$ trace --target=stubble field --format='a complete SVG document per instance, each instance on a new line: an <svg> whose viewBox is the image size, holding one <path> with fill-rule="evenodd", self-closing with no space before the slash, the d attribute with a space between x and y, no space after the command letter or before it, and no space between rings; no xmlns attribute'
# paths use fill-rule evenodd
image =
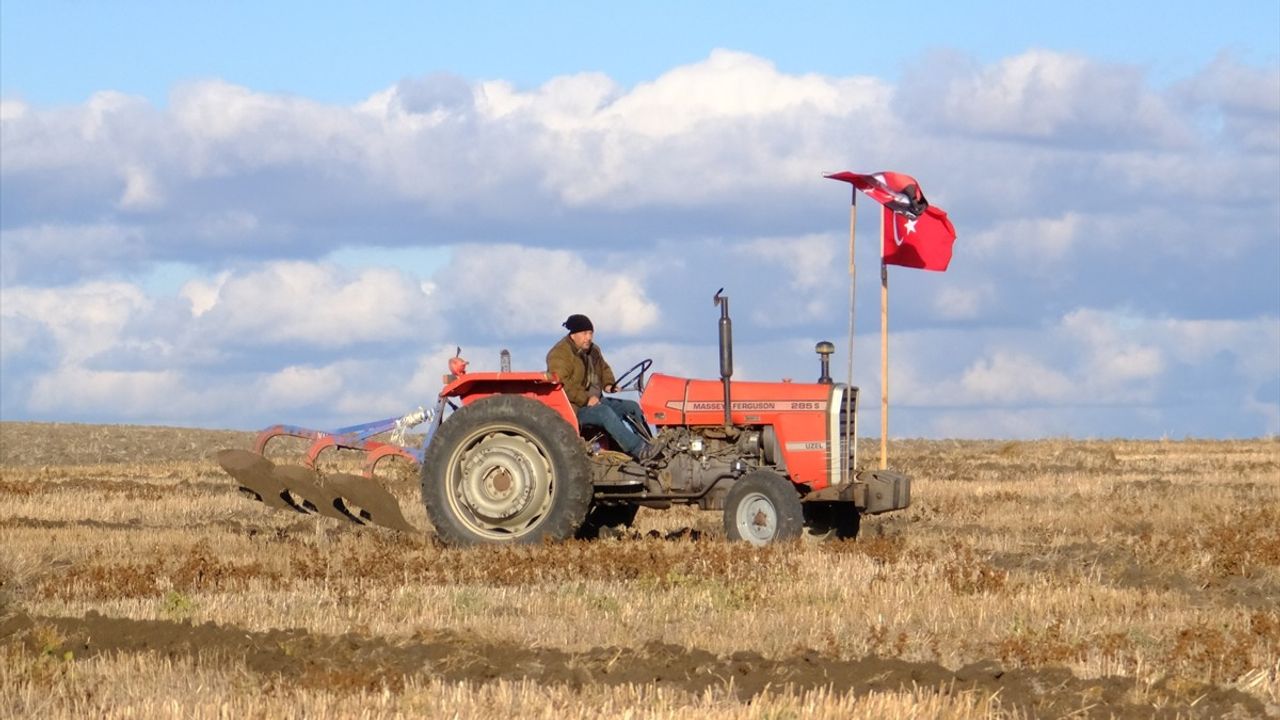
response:
<svg viewBox="0 0 1280 720"><path fill-rule="evenodd" d="M216 448L249 446L251 434L187 429L0 423L0 715L20 717L330 717L735 718L1280 717L1280 441L898 442L889 446L894 466L914 476L912 509L867 519L858 541L754 549L725 543L717 513L642 510L634 529L623 537L526 548L444 549L425 532L410 534L276 512L242 498L209 457ZM417 526L427 527L410 467L384 478Z"/></svg>

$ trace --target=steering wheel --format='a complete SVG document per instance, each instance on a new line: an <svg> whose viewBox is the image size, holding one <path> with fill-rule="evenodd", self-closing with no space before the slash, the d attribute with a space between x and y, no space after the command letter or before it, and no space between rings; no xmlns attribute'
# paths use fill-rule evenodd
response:
<svg viewBox="0 0 1280 720"><path fill-rule="evenodd" d="M618 392L626 391L634 389L638 392L642 392L644 388L644 381L645 373L649 370L653 363L653 359L644 359L630 368L619 378L614 383L615 387Z"/></svg>

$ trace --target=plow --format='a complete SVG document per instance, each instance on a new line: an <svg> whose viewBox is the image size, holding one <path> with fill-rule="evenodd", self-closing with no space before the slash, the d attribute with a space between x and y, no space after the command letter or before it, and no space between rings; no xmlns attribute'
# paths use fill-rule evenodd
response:
<svg viewBox="0 0 1280 720"><path fill-rule="evenodd" d="M439 413L421 409L403 416L325 431L290 425L274 425L257 434L252 450L226 449L215 454L218 464L235 479L241 491L271 508L408 531L415 529L405 518L396 499L375 480L375 470L380 461L394 456L420 466L423 458L423 450L406 445L406 431L423 423L430 423L427 440L438 425ZM277 465L266 457L267 446L273 439L291 436L309 441L302 465ZM362 474L338 473L320 474L317 467L320 455L327 450L363 452ZM385 434L391 435L385 442L372 439Z"/></svg>
<svg viewBox="0 0 1280 720"><path fill-rule="evenodd" d="M761 545L803 537L853 538L864 515L900 510L910 505L910 478L892 470L858 471L856 436L857 388L832 381L828 370L833 344L817 343L821 374L815 383L733 381L732 334L728 297L717 291L720 379L693 379L649 372L654 361L643 359L617 379L616 391L638 393L644 422L632 427L657 451L642 461L618 451L602 428L580 423L557 375L546 370L512 371L504 350L499 372L469 372L460 352L451 359L432 407L397 417L328 430L276 424L260 432L251 449L224 449L215 458L244 494L274 510L302 513L405 532L422 532L407 521L395 497L376 480L375 470L384 459L397 458L417 466L422 502L437 537L447 545L542 542L594 537L603 527L630 526L640 508L663 509L682 504L722 513L728 539ZM300 464L277 465L265 455L270 442L289 437L310 441ZM329 450L364 453L361 474L319 472L318 461ZM424 424L425 431L411 437L407 431Z"/></svg>

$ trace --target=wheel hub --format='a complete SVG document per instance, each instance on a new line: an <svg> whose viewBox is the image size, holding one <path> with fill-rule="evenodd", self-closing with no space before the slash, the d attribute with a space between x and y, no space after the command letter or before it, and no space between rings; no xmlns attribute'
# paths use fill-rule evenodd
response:
<svg viewBox="0 0 1280 720"><path fill-rule="evenodd" d="M740 535L749 542L756 545L764 545L771 541L778 529L777 511L772 502L761 493L752 493L744 498L738 508L735 519Z"/></svg>
<svg viewBox="0 0 1280 720"><path fill-rule="evenodd" d="M550 499L550 472L546 462L534 444L522 437L494 432L482 439L463 456L458 486L464 503L481 525L499 528L517 528L542 513Z"/></svg>

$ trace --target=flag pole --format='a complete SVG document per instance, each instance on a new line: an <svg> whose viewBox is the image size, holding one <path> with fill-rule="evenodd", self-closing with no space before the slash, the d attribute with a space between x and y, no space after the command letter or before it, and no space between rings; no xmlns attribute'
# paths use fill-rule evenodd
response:
<svg viewBox="0 0 1280 720"><path fill-rule="evenodd" d="M887 208L882 208L881 217L880 247L881 251L880 276L881 280L881 401L881 428L879 469L887 469L888 386L888 284L887 265L884 258L884 240L887 227L887 217L891 211Z"/></svg>
<svg viewBox="0 0 1280 720"><path fill-rule="evenodd" d="M848 393L853 394L854 342L855 338L856 266L855 251L857 208L856 202L858 193L857 187L850 184L851 196L849 238L849 298L848 357L847 379ZM851 415L845 429L845 447L852 447L851 477L857 470L857 458L856 403L851 403L852 397L846 397L846 414Z"/></svg>

